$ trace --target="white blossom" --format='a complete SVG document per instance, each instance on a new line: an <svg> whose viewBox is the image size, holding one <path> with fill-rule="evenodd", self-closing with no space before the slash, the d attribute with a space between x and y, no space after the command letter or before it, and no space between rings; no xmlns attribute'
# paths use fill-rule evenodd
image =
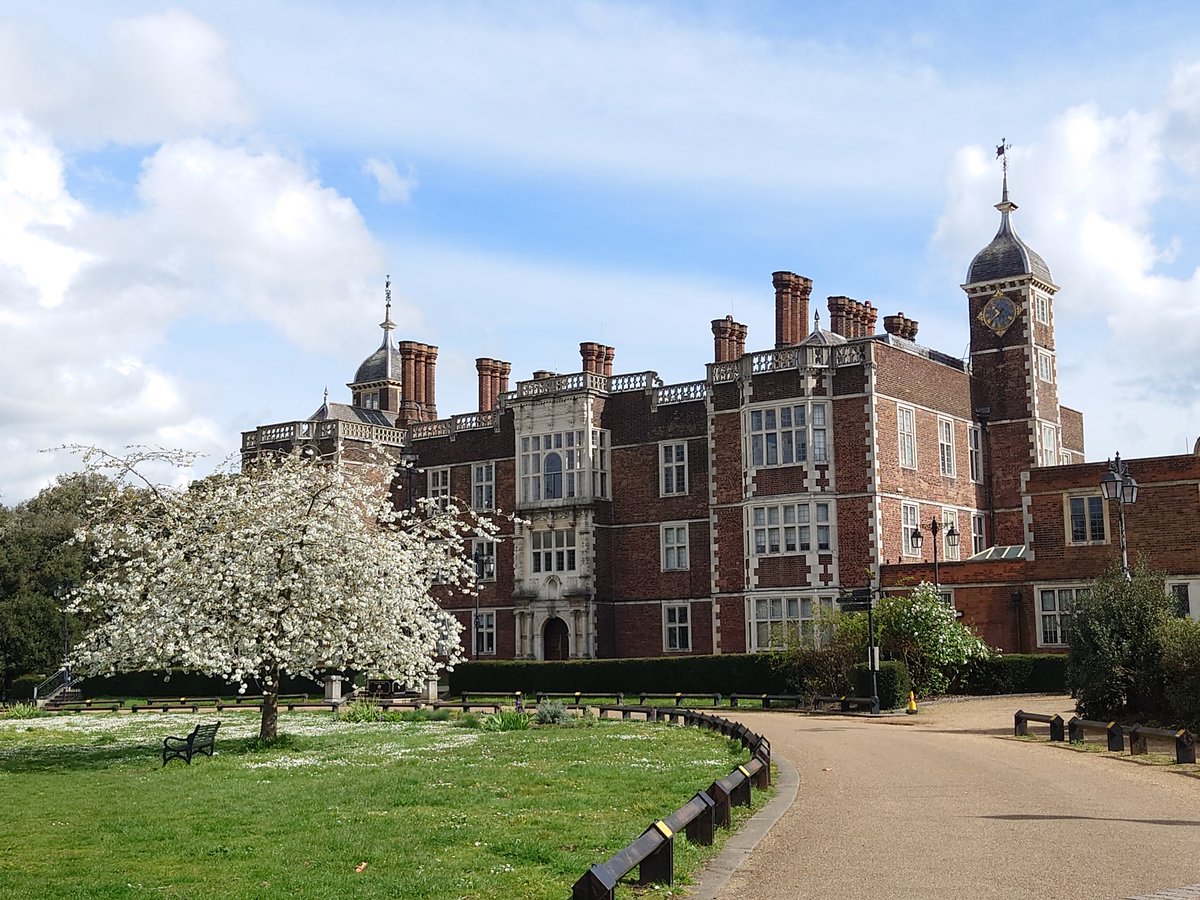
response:
<svg viewBox="0 0 1200 900"><path fill-rule="evenodd" d="M464 555L464 543L473 537L492 538L495 526L464 511L425 507L406 514L393 508L386 465L336 464L296 454L262 457L238 472L227 471L184 486L156 483L142 473L167 463L186 464L184 454L134 447L122 457L83 447L85 466L115 478L122 489L96 503L75 539L92 548L95 574L73 594L73 611L98 623L74 649L69 663L78 672L93 673L175 668L251 682L272 700L281 673L319 677L328 670L357 669L419 685L460 660L457 620L439 607L430 589L438 580L451 590L474 590L473 570ZM274 737L274 703L264 703L263 737Z"/></svg>

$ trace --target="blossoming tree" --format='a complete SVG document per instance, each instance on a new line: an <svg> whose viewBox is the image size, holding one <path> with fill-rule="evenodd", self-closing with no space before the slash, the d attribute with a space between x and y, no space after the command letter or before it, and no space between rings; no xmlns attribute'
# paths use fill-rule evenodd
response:
<svg viewBox="0 0 1200 900"><path fill-rule="evenodd" d="M473 591L473 572L461 549L467 537L491 534L491 525L454 510L422 509L410 514L394 510L386 466L333 464L296 454L264 458L238 472L226 472L179 487L156 482L146 473L166 462L184 466L191 461L182 454L139 448L118 457L93 448L81 448L86 469L113 476L124 488L94 505L75 538L93 547L95 574L75 590L74 608L100 622L71 652L74 671L95 674L174 667L214 675L262 690L261 740L276 738L279 685L283 674L317 676L349 668L376 672L414 684L436 676L441 660L449 667L460 660L457 620L439 607L430 590L435 582Z"/></svg>

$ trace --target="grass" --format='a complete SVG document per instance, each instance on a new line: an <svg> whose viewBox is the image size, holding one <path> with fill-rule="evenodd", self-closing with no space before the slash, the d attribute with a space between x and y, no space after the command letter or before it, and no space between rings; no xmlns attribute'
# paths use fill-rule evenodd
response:
<svg viewBox="0 0 1200 900"><path fill-rule="evenodd" d="M592 863L605 859L747 757L738 744L694 728L625 721L495 732L438 721L344 722L318 712L281 713L281 740L266 748L257 743L258 711L225 710L215 757L161 767L162 737L183 734L209 715L163 714L68 716L0 721L0 791L10 827L0 830L0 898L220 897L385 898L561 898ZM681 840L676 845L676 872L695 871L710 852ZM667 888L648 888L637 895L667 895Z"/></svg>
<svg viewBox="0 0 1200 900"><path fill-rule="evenodd" d="M1009 739L1022 742L1044 744L1050 747L1069 750L1144 766L1167 768L1176 773L1200 779L1200 764L1186 763L1177 763L1173 752L1166 752L1157 748L1145 754L1132 755L1126 750L1121 752L1109 751L1104 744L1097 742L1051 742L1045 735L1028 735L1024 736L1010 736Z"/></svg>

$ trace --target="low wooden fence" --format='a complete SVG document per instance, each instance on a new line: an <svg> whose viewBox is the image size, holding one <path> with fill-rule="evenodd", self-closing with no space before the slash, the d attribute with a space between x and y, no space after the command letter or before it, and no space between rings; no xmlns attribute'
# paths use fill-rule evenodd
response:
<svg viewBox="0 0 1200 900"><path fill-rule="evenodd" d="M669 815L652 823L641 835L605 862L595 864L573 885L572 900L613 900L617 883L636 867L638 871L636 882L674 884L674 839L681 830L692 843L711 845L715 828L730 826L732 806L750 806L752 785L762 790L770 785L770 741L743 725L717 716L683 708L646 705L603 704L598 707L600 718L614 712L629 720L636 714L650 721L678 722L719 731L725 736L739 740L751 753L750 762L737 767L728 775L713 782L706 790L698 791L688 803Z"/></svg>
<svg viewBox="0 0 1200 900"><path fill-rule="evenodd" d="M1124 752L1127 734L1130 756L1148 753L1148 741L1152 739L1172 743L1177 763L1196 763L1196 735L1185 729L1163 729L1136 724L1122 727L1115 722L1103 722L1073 717L1065 726L1060 715L1037 714L1018 710L1014 716L1014 734L1018 736L1027 735L1029 721L1050 724L1050 740L1055 742L1069 740L1073 743L1084 743L1088 731L1104 731L1107 749L1113 752Z"/></svg>

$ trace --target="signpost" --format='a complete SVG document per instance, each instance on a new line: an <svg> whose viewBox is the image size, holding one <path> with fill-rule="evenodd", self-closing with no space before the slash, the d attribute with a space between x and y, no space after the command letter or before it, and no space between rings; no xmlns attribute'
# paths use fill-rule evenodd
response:
<svg viewBox="0 0 1200 900"><path fill-rule="evenodd" d="M843 594L839 599L839 606L842 612L867 612L868 618L868 667L870 672L872 711L876 713L880 712L877 685L877 674L879 667L879 649L874 640L873 611L873 592L870 587L853 589L849 594Z"/></svg>

